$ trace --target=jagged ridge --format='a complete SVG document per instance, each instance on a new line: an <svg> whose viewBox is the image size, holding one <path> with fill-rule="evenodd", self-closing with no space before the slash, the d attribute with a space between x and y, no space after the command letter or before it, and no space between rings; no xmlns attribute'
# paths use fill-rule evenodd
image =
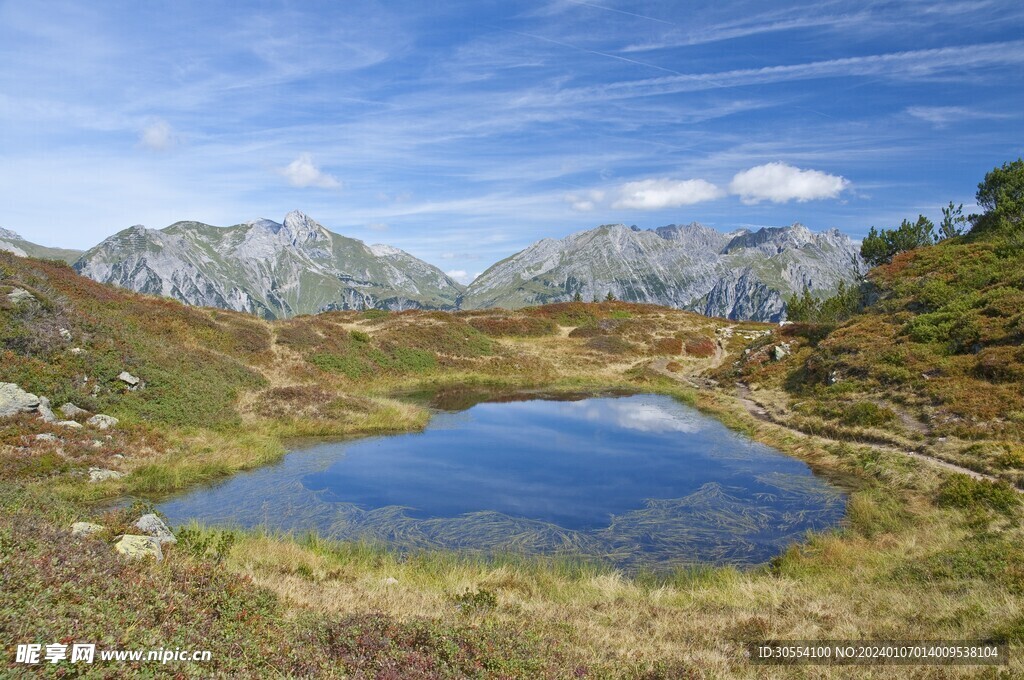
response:
<svg viewBox="0 0 1024 680"><path fill-rule="evenodd" d="M611 294L620 300L661 304L734 319L779 320L784 316L785 297L806 287L821 294L835 289L841 281L852 281L861 262L853 241L835 229L816 234L798 223L788 227L738 231L725 234L698 223L643 230L618 224L576 233L560 240L545 239L489 268L469 286L460 304L465 309L499 306L511 308L569 300L579 293L585 301Z"/></svg>

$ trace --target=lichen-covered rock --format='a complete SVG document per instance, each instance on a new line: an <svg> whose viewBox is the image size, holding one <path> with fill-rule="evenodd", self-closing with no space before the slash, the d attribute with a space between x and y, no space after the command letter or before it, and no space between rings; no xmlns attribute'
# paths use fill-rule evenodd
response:
<svg viewBox="0 0 1024 680"><path fill-rule="evenodd" d="M118 479L124 476L123 473L117 471L94 467L89 469L90 479L88 481L92 483Z"/></svg>
<svg viewBox="0 0 1024 680"><path fill-rule="evenodd" d="M38 441L53 442L59 441L59 439L56 435L49 433L42 433L34 435L34 439Z"/></svg>
<svg viewBox="0 0 1024 680"><path fill-rule="evenodd" d="M20 304L26 302L35 301L36 299L31 293L21 288L14 288L7 296L8 301L14 304Z"/></svg>
<svg viewBox="0 0 1024 680"><path fill-rule="evenodd" d="M19 413L35 411L40 404L40 398L33 394L27 392L14 383L0 383L0 417L6 417L15 415Z"/></svg>
<svg viewBox="0 0 1024 680"><path fill-rule="evenodd" d="M173 534L167 526L156 514L151 513L141 516L134 525L145 533L157 539L161 544L170 543L177 543Z"/></svg>
<svg viewBox="0 0 1024 680"><path fill-rule="evenodd" d="M145 558L152 557L158 562L162 561L163 555L160 542L155 538L150 536L132 535L124 535L119 537L115 545L115 549L120 553L132 558Z"/></svg>
<svg viewBox="0 0 1024 680"><path fill-rule="evenodd" d="M103 430L116 426L119 421L114 417L103 414L98 414L91 417L86 421L88 424Z"/></svg>
<svg viewBox="0 0 1024 680"><path fill-rule="evenodd" d="M72 534L75 536L85 536L100 532L105 528L103 525L89 522L74 522L71 527Z"/></svg>
<svg viewBox="0 0 1024 680"><path fill-rule="evenodd" d="M67 402L58 408L58 410L66 419L73 419L77 417L89 415L89 412L69 402Z"/></svg>

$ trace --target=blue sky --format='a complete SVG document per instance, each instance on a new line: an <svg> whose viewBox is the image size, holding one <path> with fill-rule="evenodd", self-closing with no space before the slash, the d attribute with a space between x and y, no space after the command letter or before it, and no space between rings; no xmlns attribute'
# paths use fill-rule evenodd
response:
<svg viewBox="0 0 1024 680"><path fill-rule="evenodd" d="M159 228L184 218L225 225L300 209L335 231L367 241L394 244L465 279L541 237L558 237L607 222L651 227L697 220L720 229L801 222L816 230L835 226L855 237L920 213L934 217L949 199L972 206L974 186L991 167L1024 154L1024 4L994 0L874 2L693 2L545 1L409 2L33 2L0 1L0 225L42 244L84 248L133 223Z"/></svg>

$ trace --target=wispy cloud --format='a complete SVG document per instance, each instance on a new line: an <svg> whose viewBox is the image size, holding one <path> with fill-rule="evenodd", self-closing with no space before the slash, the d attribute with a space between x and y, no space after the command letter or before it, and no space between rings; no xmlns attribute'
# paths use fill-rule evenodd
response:
<svg viewBox="0 0 1024 680"><path fill-rule="evenodd" d="M927 122L939 128L946 127L954 123L967 120L996 120L1008 117L1003 114L993 113L961 106L914 106L906 108L906 114Z"/></svg>

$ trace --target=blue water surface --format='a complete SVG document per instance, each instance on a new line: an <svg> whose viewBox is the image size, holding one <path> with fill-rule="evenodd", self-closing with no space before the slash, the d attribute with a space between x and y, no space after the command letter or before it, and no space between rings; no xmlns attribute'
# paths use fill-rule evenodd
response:
<svg viewBox="0 0 1024 680"><path fill-rule="evenodd" d="M479 404L463 412L437 414L424 432L318 444L289 453L281 462L162 503L159 508L176 525L195 519L204 523L302 532L312 530L329 537L381 541L401 549L440 548L492 553L578 554L626 567L711 563L750 564L765 561L810 531L833 527L843 518L844 496L838 489L815 477L804 463L732 432L717 421L662 395L642 395L569 401L541 400Z"/></svg>

